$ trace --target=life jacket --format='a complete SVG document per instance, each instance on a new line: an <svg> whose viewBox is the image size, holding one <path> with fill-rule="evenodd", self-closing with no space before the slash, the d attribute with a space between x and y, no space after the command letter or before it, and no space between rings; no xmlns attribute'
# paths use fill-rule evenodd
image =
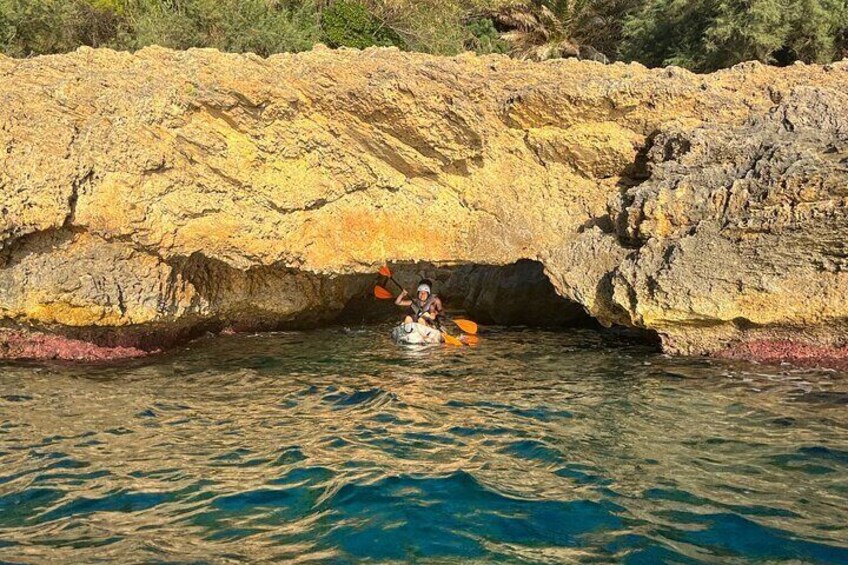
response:
<svg viewBox="0 0 848 565"><path fill-rule="evenodd" d="M422 302L416 297L412 299L411 309L412 309L414 321L418 322L418 320L422 318L424 314L429 312L431 308L437 299L437 295L431 293L426 300Z"/></svg>

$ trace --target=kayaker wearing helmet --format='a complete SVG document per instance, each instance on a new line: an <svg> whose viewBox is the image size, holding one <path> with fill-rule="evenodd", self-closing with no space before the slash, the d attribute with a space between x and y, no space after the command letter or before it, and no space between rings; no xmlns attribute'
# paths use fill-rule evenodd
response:
<svg viewBox="0 0 848 565"><path fill-rule="evenodd" d="M439 327L443 308L441 301L438 296L432 293L432 282L427 279L422 279L417 286L417 296L414 298L407 298L408 294L406 290L402 291L395 301L397 305L411 308L412 314L406 316L404 323L410 323L415 322L430 326Z"/></svg>

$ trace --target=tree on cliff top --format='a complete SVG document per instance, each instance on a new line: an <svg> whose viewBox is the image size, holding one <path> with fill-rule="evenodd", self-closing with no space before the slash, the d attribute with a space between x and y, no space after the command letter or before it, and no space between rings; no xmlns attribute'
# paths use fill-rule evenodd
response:
<svg viewBox="0 0 848 565"><path fill-rule="evenodd" d="M510 46L513 54L522 58L538 60L562 57L576 57L588 51L608 57L614 55L621 40L624 17L641 4L642 0L534 0L530 2L504 4L491 12L503 32L501 36Z"/></svg>
<svg viewBox="0 0 848 565"><path fill-rule="evenodd" d="M798 60L809 62L826 62L841 57L839 39L843 29L848 28L848 11L845 0L647 0L642 11L634 12L625 25L621 52L624 59L642 62L650 66L678 65L697 71L711 71L748 60L785 64Z"/></svg>

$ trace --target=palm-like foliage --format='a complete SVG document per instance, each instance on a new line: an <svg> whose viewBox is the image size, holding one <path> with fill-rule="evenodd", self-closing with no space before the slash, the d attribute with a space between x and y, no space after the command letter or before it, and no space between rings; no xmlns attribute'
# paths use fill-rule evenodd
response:
<svg viewBox="0 0 848 565"><path fill-rule="evenodd" d="M500 27L506 30L501 34L501 38L509 44L513 55L522 59L541 60L565 57L573 57L579 54L578 45L572 40L569 27L570 17L566 19L557 16L552 9L542 3L518 4L505 5L491 15Z"/></svg>

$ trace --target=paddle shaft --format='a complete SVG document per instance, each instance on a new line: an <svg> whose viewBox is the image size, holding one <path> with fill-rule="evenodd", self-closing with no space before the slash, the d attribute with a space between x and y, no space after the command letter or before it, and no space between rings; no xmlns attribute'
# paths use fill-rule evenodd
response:
<svg viewBox="0 0 848 565"><path fill-rule="evenodd" d="M397 282L393 276L389 276L388 279L396 285L400 290L405 291L405 289L398 281Z"/></svg>

